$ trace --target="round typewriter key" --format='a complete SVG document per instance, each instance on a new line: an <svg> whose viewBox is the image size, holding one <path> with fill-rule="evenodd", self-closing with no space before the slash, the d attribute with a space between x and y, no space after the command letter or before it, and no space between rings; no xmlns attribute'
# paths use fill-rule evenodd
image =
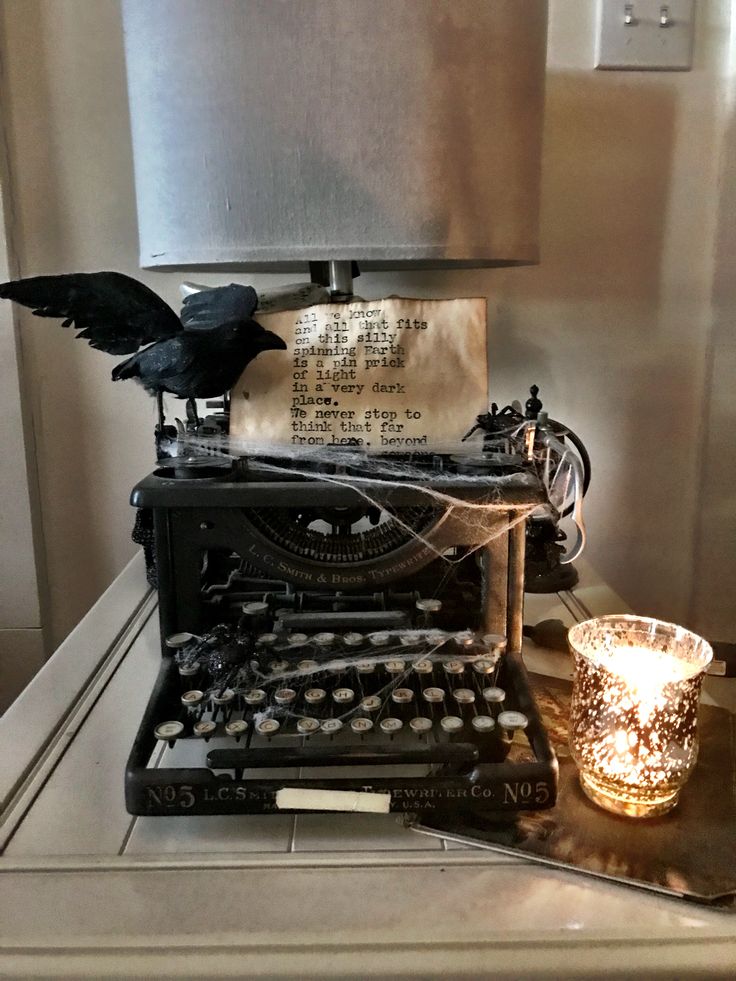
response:
<svg viewBox="0 0 736 981"><path fill-rule="evenodd" d="M475 704L475 692L470 690L470 688L456 688L452 695L456 702L460 712L466 715L472 714Z"/></svg>
<svg viewBox="0 0 736 981"><path fill-rule="evenodd" d="M303 633L293 633L288 636L288 641L289 645L294 646L302 646L308 642L308 636Z"/></svg>
<svg viewBox="0 0 736 981"><path fill-rule="evenodd" d="M406 670L406 663L404 660L392 659L385 662L384 668L386 673L389 675L390 680L395 681L399 678L398 677L404 674Z"/></svg>
<svg viewBox="0 0 736 981"><path fill-rule="evenodd" d="M225 733L229 736L233 737L237 740L247 731L248 725L244 720L234 720L229 722L225 726Z"/></svg>
<svg viewBox="0 0 736 981"><path fill-rule="evenodd" d="M451 736L457 735L463 728L463 721L459 716L449 715L442 718L440 722L440 726L445 733Z"/></svg>
<svg viewBox="0 0 736 981"><path fill-rule="evenodd" d="M423 639L424 639L422 633L418 631L405 631L400 637L400 642L402 646L411 647L415 647L422 643Z"/></svg>
<svg viewBox="0 0 736 981"><path fill-rule="evenodd" d="M432 730L432 721L428 718L419 716L411 719L409 723L410 729L416 734L420 736L424 736Z"/></svg>
<svg viewBox="0 0 736 981"><path fill-rule="evenodd" d="M154 731L155 738L163 741L172 742L182 735L184 731L184 725L178 721L169 721L158 724L155 728Z"/></svg>
<svg viewBox="0 0 736 981"><path fill-rule="evenodd" d="M196 676L200 670L200 661L193 661L186 663L180 664L178 668L178 672L181 678L190 678Z"/></svg>
<svg viewBox="0 0 736 981"><path fill-rule="evenodd" d="M297 723L297 731L301 734L307 736L312 734L320 729L320 724L318 720L313 718L306 717L298 719Z"/></svg>
<svg viewBox="0 0 736 981"><path fill-rule="evenodd" d="M206 721L202 720L194 724L193 729L194 736L207 740L213 735L216 729L216 724L212 721Z"/></svg>
<svg viewBox="0 0 736 981"><path fill-rule="evenodd" d="M262 601L249 601L243 603L241 608L243 613L253 616L263 615L268 613L269 609L269 603Z"/></svg>
<svg viewBox="0 0 736 981"><path fill-rule="evenodd" d="M465 664L461 661L457 659L453 659L443 663L442 667L445 678L449 687L461 686L465 669Z"/></svg>
<svg viewBox="0 0 736 981"><path fill-rule="evenodd" d="M438 708L443 705L445 697L445 690L438 687L428 687L423 690L422 695L424 701L434 708Z"/></svg>
<svg viewBox="0 0 736 981"><path fill-rule="evenodd" d="M234 701L235 697L235 692L231 689L227 688L212 695L212 703L216 706L220 706L227 705Z"/></svg>
<svg viewBox="0 0 736 981"><path fill-rule="evenodd" d="M501 653L505 652L507 645L507 639L504 635L498 634L485 634L482 639L484 645L490 650L494 652Z"/></svg>
<svg viewBox="0 0 736 981"><path fill-rule="evenodd" d="M398 732L403 728L403 722L401 719L394 717L388 717L380 721L380 727L381 731L392 736Z"/></svg>
<svg viewBox="0 0 736 981"><path fill-rule="evenodd" d="M473 672L479 675L487 675L492 673L495 669L496 665L493 660L486 658L480 658L472 663Z"/></svg>
<svg viewBox="0 0 736 981"><path fill-rule="evenodd" d="M430 613L434 613L439 612L442 608L442 601L434 598L421 598L416 601L416 609L421 612Z"/></svg>
<svg viewBox="0 0 736 981"><path fill-rule="evenodd" d="M360 676L369 676L375 674L376 662L371 660L362 660L355 663L356 672Z"/></svg>
<svg viewBox="0 0 736 981"><path fill-rule="evenodd" d="M315 687L306 690L304 694L304 701L309 710L313 712L318 712L324 707L326 700L326 693L324 689Z"/></svg>
<svg viewBox="0 0 736 981"><path fill-rule="evenodd" d="M382 699L376 695L368 695L361 700L360 707L363 712L371 714L378 712L382 706Z"/></svg>
<svg viewBox="0 0 736 981"><path fill-rule="evenodd" d="M333 646L336 639L336 634L329 632L322 632L314 635L313 637L313 641L319 648L328 648Z"/></svg>
<svg viewBox="0 0 736 981"><path fill-rule="evenodd" d="M497 722L500 727L509 730L525 729L528 725L528 717L523 713L516 711L503 711L498 716Z"/></svg>
<svg viewBox="0 0 736 981"><path fill-rule="evenodd" d="M283 688L276 691L274 695L274 700L277 705L282 706L290 706L295 702L297 692L291 688Z"/></svg>
<svg viewBox="0 0 736 981"><path fill-rule="evenodd" d="M495 728L495 721L491 716L483 715L478 715L473 718L471 724L474 731L480 735L484 735L493 732Z"/></svg>
<svg viewBox="0 0 736 981"><path fill-rule="evenodd" d="M256 646L264 648L272 648L278 643L278 635L274 633L265 633L260 635L259 635L256 641Z"/></svg>
<svg viewBox="0 0 736 981"><path fill-rule="evenodd" d="M179 649L184 647L193 641L201 639L197 636L188 632L182 632L169 635L165 638L165 645L171 649Z"/></svg>
<svg viewBox="0 0 736 981"><path fill-rule="evenodd" d="M258 735L271 738L270 737L276 734L280 729L280 724L278 720L271 718L263 719L256 724L255 730Z"/></svg>
<svg viewBox="0 0 736 981"><path fill-rule="evenodd" d="M283 675L289 671L290 665L288 661L279 659L270 662L268 666L272 675Z"/></svg>
<svg viewBox="0 0 736 981"><path fill-rule="evenodd" d="M320 666L318 661L311 659L304 659L298 662L297 667L300 672L304 672L312 674L318 671Z"/></svg>
<svg viewBox="0 0 736 981"><path fill-rule="evenodd" d="M343 643L348 647L353 648L361 646L364 642L364 638L362 634L354 632L347 632L343 638Z"/></svg>
<svg viewBox="0 0 736 981"><path fill-rule="evenodd" d="M204 699L204 693L200 690L190 690L185 692L181 696L181 704L188 708L196 708L200 707Z"/></svg>
<svg viewBox="0 0 736 981"><path fill-rule="evenodd" d="M335 704L341 708L346 708L353 704L355 698L355 694L354 690L346 687L335 688L332 694L332 698Z"/></svg>
<svg viewBox="0 0 736 981"><path fill-rule="evenodd" d="M343 727L341 720L334 718L326 719L321 723L321 731L326 734L333 735L340 731Z"/></svg>
<svg viewBox="0 0 736 981"><path fill-rule="evenodd" d="M245 704L252 707L261 705L265 703L267 696L266 692L262 689L253 689L245 692L243 696Z"/></svg>
<svg viewBox="0 0 736 981"><path fill-rule="evenodd" d="M487 687L482 691L483 699L490 704L499 705L505 701L506 694L504 690L498 687Z"/></svg>
<svg viewBox="0 0 736 981"><path fill-rule="evenodd" d="M413 662L412 669L417 675L428 675L432 673L433 669L433 664L429 659L425 658Z"/></svg>
<svg viewBox="0 0 736 981"><path fill-rule="evenodd" d="M375 632L368 635L368 639L371 646L378 647L383 647L388 645L390 640L390 634L387 632Z"/></svg>
<svg viewBox="0 0 736 981"><path fill-rule="evenodd" d="M408 720L414 713L414 692L408 688L396 688L391 694L391 700L393 707L393 711L404 720Z"/></svg>
<svg viewBox="0 0 736 981"><path fill-rule="evenodd" d="M426 640L428 644L435 646L444 644L447 639L447 635L445 631L439 630L432 630L427 632L426 636Z"/></svg>
<svg viewBox="0 0 736 981"><path fill-rule="evenodd" d="M454 639L457 644L462 647L471 646L474 642L474 635L472 631L466 630L457 632L454 635Z"/></svg>
<svg viewBox="0 0 736 981"><path fill-rule="evenodd" d="M363 735L373 729L373 722L371 719L363 717L353 718L350 724L351 729L355 734Z"/></svg>

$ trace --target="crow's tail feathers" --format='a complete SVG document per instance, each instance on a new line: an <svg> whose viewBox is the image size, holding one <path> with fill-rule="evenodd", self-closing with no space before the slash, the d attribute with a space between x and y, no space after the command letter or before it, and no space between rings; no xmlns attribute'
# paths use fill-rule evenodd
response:
<svg viewBox="0 0 736 981"><path fill-rule="evenodd" d="M137 354L116 365L113 369L111 375L113 381L122 380L132 378L140 377L140 367Z"/></svg>

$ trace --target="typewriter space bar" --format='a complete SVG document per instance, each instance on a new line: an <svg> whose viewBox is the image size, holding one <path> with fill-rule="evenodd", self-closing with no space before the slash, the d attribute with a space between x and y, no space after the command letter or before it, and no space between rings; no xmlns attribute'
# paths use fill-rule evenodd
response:
<svg viewBox="0 0 736 981"><path fill-rule="evenodd" d="M320 766L400 765L449 764L458 767L471 766L479 760L478 748L468 743L457 743L402 750L389 747L345 747L342 751L337 747L295 747L272 749L254 749L240 748L211 750L207 756L207 766L213 769L246 769L267 767Z"/></svg>

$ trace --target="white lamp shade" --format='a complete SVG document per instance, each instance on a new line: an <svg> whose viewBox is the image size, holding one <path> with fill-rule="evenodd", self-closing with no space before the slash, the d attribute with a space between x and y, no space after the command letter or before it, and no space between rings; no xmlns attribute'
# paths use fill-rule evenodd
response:
<svg viewBox="0 0 736 981"><path fill-rule="evenodd" d="M251 267L287 268L309 260L354 259L369 267L520 264L538 261L538 214L547 10L543 0L157 0L123 0L140 240L142 267L233 264Z"/></svg>

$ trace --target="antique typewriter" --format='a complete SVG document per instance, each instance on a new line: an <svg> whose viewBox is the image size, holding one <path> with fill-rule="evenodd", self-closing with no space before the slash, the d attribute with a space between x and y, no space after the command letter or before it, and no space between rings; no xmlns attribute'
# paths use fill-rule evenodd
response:
<svg viewBox="0 0 736 981"><path fill-rule="evenodd" d="M214 814L357 808L367 793L381 810L423 812L478 810L497 813L554 805L558 767L535 705L521 658L526 517L535 509L549 507L549 462L565 454L559 439L544 424L493 425L483 416L485 441L468 454L410 454L385 461L391 480L381 479L381 458L372 457L369 482L351 485L350 474L362 472L357 450L314 462L309 472L288 459L195 457L165 460L133 490L132 504L153 516L152 560L158 582L162 656L161 668L132 749L126 771L126 804L132 814Z"/></svg>

